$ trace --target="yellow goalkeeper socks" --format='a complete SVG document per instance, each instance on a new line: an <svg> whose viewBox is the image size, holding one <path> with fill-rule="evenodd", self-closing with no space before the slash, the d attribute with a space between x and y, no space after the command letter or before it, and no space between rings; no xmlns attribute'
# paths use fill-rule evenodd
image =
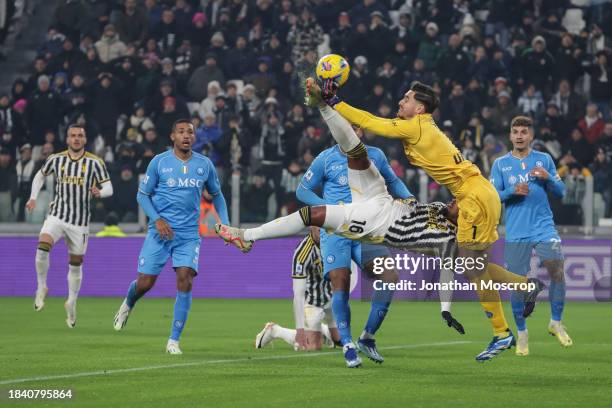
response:
<svg viewBox="0 0 612 408"><path fill-rule="evenodd" d="M487 273L494 282L499 283L527 283L528 281L527 277L515 274L505 269L499 265L492 263L488 263L487 268Z"/></svg>
<svg viewBox="0 0 612 408"><path fill-rule="evenodd" d="M482 276L477 278L472 281L478 285L477 293L482 307L492 326L494 335L502 338L507 336L509 327L505 318L499 292L495 290L485 289L480 289L480 280L486 281L491 280L491 278L487 271Z"/></svg>

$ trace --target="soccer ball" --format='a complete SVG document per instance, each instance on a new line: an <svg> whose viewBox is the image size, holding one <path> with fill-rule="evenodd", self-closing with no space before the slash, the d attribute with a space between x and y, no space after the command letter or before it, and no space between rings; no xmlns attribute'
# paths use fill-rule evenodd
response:
<svg viewBox="0 0 612 408"><path fill-rule="evenodd" d="M317 64L315 73L320 82L332 78L340 88L347 81L350 71L350 67L347 61L342 56L335 54L329 54L320 58Z"/></svg>

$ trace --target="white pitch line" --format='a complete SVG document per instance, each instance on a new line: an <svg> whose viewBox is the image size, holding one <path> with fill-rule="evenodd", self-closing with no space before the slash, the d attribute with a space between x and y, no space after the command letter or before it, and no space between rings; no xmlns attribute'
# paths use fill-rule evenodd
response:
<svg viewBox="0 0 612 408"><path fill-rule="evenodd" d="M0 385L18 384L27 382L42 381L87 377L127 373L153 370L173 368L177 368L207 365L258 361L275 360L282 360L295 358L314 357L324 356L338 354L339 352L335 351L333 352L299 353L284 355L233 359L213 360L208 360L180 363L127 368L85 372L69 374L43 376L15 379L0 381ZM436 347L460 345L474 343L470 341L455 341L451 342L443 342L380 347L379 350L413 349L411 348Z"/></svg>

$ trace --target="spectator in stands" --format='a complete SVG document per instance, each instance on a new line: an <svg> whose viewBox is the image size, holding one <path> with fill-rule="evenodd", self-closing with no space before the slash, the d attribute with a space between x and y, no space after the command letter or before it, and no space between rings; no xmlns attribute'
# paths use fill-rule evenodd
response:
<svg viewBox="0 0 612 408"><path fill-rule="evenodd" d="M200 12L196 12L192 18L192 23L189 27L186 36L196 51L200 55L205 51L209 44L211 35L210 27L207 20L206 14Z"/></svg>
<svg viewBox="0 0 612 408"><path fill-rule="evenodd" d="M298 187L301 182L304 172L297 160L292 160L287 167L282 170L282 174L280 182L281 188L281 196L280 200L281 204L280 213L285 215L296 211L298 207L296 196L295 194Z"/></svg>
<svg viewBox="0 0 612 408"><path fill-rule="evenodd" d="M218 150L220 154L220 163L224 168L233 170L238 169L248 164L248 154L251 136L246 129L243 129L240 124L240 116L230 116L227 127L223 132L217 144Z"/></svg>
<svg viewBox="0 0 612 408"><path fill-rule="evenodd" d="M449 37L447 49L441 52L440 56L437 62L437 67L436 71L439 77L443 82L445 86L449 86L453 82L457 82L464 85L467 81L469 73L470 61L468 55L461 48L461 38L458 34L454 34Z"/></svg>
<svg viewBox="0 0 612 408"><path fill-rule="evenodd" d="M50 89L50 80L48 76L43 75L38 78L38 88L31 96L27 103L26 119L28 128L30 129L30 141L35 146L43 144L44 136L47 130L57 131L59 125L61 120L61 113L62 107L61 98L55 92Z"/></svg>
<svg viewBox="0 0 612 408"><path fill-rule="evenodd" d="M593 176L594 186L594 192L601 194L605 204L604 207L604 216L607 216L610 212L612 204L612 183L609 182L612 178L612 163L608 159L603 148L599 148L596 152L594 162L588 167Z"/></svg>
<svg viewBox="0 0 612 408"><path fill-rule="evenodd" d="M119 226L119 217L115 212L111 211L106 216L104 220L104 224L105 224L104 228L95 235L97 238L108 237L126 237L127 235L123 232ZM114 193L113 199L114 197L117 193Z"/></svg>
<svg viewBox="0 0 612 408"><path fill-rule="evenodd" d="M503 91L497 95L497 103L491 113L492 130L497 135L505 134L508 131L512 118L518 115L518 111L511 98L507 92Z"/></svg>
<svg viewBox="0 0 612 408"><path fill-rule="evenodd" d="M556 79L565 78L572 84L574 84L580 75L582 58L582 50L575 45L572 35L569 33L564 33L561 38L561 47L558 48L554 56L555 60L554 72L554 76Z"/></svg>
<svg viewBox="0 0 612 408"><path fill-rule="evenodd" d="M438 25L434 22L428 22L425 28L425 36L420 43L417 55L417 58L423 60L425 69L432 72L436 67L437 62L442 49L441 43L438 37L439 30Z"/></svg>
<svg viewBox="0 0 612 408"><path fill-rule="evenodd" d="M97 125L103 137L106 144L114 148L116 143L117 121L121 112L120 108L122 95L122 91L121 84L117 83L112 74L105 72L100 74L97 80L93 85L91 89L91 114Z"/></svg>
<svg viewBox="0 0 612 408"><path fill-rule="evenodd" d="M604 131L601 138L599 140L598 146L603 149L606 154L608 160L612 163L612 122L605 123Z"/></svg>
<svg viewBox="0 0 612 408"><path fill-rule="evenodd" d="M339 14L337 24L335 28L331 30L330 37L330 46L332 50L340 55L349 55L348 51L352 33L352 28L350 19L349 15L345 10Z"/></svg>
<svg viewBox="0 0 612 408"><path fill-rule="evenodd" d="M114 212L116 212L121 222L136 222L138 218L138 205L137 201L133 199L136 195L138 191L138 178L134 175L132 166L128 165L121 167L120 171L112 176L112 180L114 192L112 199L112 208Z"/></svg>
<svg viewBox="0 0 612 408"><path fill-rule="evenodd" d="M164 56L168 56L172 54L175 49L181 42L183 35L183 27L179 26L175 20L174 10L167 8L163 10L161 17L161 21L154 27L152 32L153 36L157 42L159 49Z"/></svg>
<svg viewBox="0 0 612 408"><path fill-rule="evenodd" d="M522 57L522 74L521 78L524 83L533 83L537 89L544 92L548 92L552 83L552 74L554 70L554 66L555 62L553 56L547 51L545 39L541 36L536 36L531 43L532 48L525 51Z"/></svg>
<svg viewBox="0 0 612 408"><path fill-rule="evenodd" d="M572 92L570 84L568 80L562 79L559 83L557 92L552 96L551 100L555 105L559 107L560 115L574 125L585 113L584 102L580 96Z"/></svg>
<svg viewBox="0 0 612 408"><path fill-rule="evenodd" d="M563 156L559 164L568 165L574 163L576 163L583 167L587 166L591 163L594 156L593 152L593 148L585 139L582 130L579 128L575 128L571 131L570 138L563 146Z"/></svg>
<svg viewBox="0 0 612 408"><path fill-rule="evenodd" d="M308 50L316 49L316 47L323 41L323 31L308 7L303 7L295 24L293 24L287 36L287 42L291 47L291 55L294 61L296 61Z"/></svg>
<svg viewBox="0 0 612 408"><path fill-rule="evenodd" d="M14 211L17 215L17 221L21 222L25 220L25 204L28 200L30 196L31 183L35 173L35 163L32 159L32 144L26 143L19 148L19 159L16 166L17 186L17 191Z"/></svg>
<svg viewBox="0 0 612 408"><path fill-rule="evenodd" d="M529 84L526 89L518 100L517 107L520 113L524 115L530 116L535 118L539 118L543 115L544 103L543 98L541 92L537 91L534 84Z"/></svg>
<svg viewBox="0 0 612 408"><path fill-rule="evenodd" d="M100 40L95 43L95 47L98 55L99 60L103 63L107 63L119 57L126 55L127 47L119 38L119 36L116 32L115 27L111 24L104 26L104 30Z"/></svg>
<svg viewBox="0 0 612 408"><path fill-rule="evenodd" d="M605 123L601 117L597 105L593 103L587 104L586 115L579 121L578 126L582 131L587 142L591 144L595 144L601 136L605 127Z"/></svg>
<svg viewBox="0 0 612 408"><path fill-rule="evenodd" d="M261 173L256 173L252 178L251 182L244 185L241 194L244 197L249 197L248 201L246 200L242 200L241 217L246 222L264 222L274 217L274 214L270 214L268 203L274 191L268 182L266 176Z"/></svg>
<svg viewBox="0 0 612 408"><path fill-rule="evenodd" d="M89 29L90 19L91 17L89 12L88 5L81 1L69 0L62 0L61 4L56 8L53 19L52 25L56 26L60 32L78 41L79 37Z"/></svg>
<svg viewBox="0 0 612 408"><path fill-rule="evenodd" d="M217 58L215 54L211 53L207 53L205 59L205 65L198 68L192 73L187 85L189 96L192 100L201 101L206 97L206 92L208 85L211 81L218 81L222 86L225 82L225 78L224 74L217 64Z"/></svg>
<svg viewBox="0 0 612 408"><path fill-rule="evenodd" d="M494 161L498 158L506 154L508 151L504 143L501 142L498 138L491 134L489 134L484 137L483 144L483 148L480 154L481 169L486 178L490 173L491 167Z"/></svg>
<svg viewBox="0 0 612 408"><path fill-rule="evenodd" d="M610 119L610 109L612 105L610 101L612 98L612 67L608 62L608 55L604 50L597 53L595 63L589 72L591 79L591 98L594 103L596 103L605 120Z"/></svg>

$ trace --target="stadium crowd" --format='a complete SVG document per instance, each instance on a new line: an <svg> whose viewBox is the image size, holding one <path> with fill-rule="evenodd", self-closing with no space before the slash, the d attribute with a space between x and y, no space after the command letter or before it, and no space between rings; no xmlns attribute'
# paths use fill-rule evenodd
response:
<svg viewBox="0 0 612 408"><path fill-rule="evenodd" d="M569 188L564 206L558 206L557 223L582 223L573 215L584 194L583 178L592 175L601 215L612 215L612 3L571 0L209 0L61 0L29 72L0 97L0 221L41 221L45 213L27 215L23 210L33 176L49 155L62 149L65 126L74 122L85 125L89 150L107 160L115 191L113 198L97 203L92 219L99 221L111 209L124 221L136 221L138 179L153 156L168 148L171 124L178 118L191 117L197 130L196 151L205 153L217 167L227 192L232 172L242 173L241 221L262 221L296 208L295 190L312 159L333 142L318 113L303 106L302 79L311 74L319 56L331 51L345 56L351 65L351 77L340 93L347 102L383 117L393 117L397 102L415 79L433 85L442 100L436 121L467 157L488 176L492 162L508 151L508 129L511 118L522 113L535 119L536 149L550 152ZM365 134L366 143L383 148L396 172L416 194L419 188L413 167L406 160L399 143ZM448 194L432 181L428 189L428 199L447 200ZM51 180L46 187L49 197L52 190Z"/></svg>

